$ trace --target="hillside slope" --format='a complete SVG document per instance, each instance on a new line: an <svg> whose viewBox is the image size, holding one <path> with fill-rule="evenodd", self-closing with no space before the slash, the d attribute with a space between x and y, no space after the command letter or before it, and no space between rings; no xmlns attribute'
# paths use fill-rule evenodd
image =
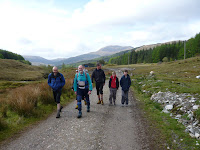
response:
<svg viewBox="0 0 200 150"><path fill-rule="evenodd" d="M45 71L40 67L28 65L15 60L7 59L0 59L0 80L15 81L34 81L36 80L43 79L43 78Z"/></svg>
<svg viewBox="0 0 200 150"><path fill-rule="evenodd" d="M97 58L104 56L108 56L122 51L128 50L134 48L130 46L124 46L110 45L112 46L107 46L102 48L99 50L95 52L91 52L86 54L78 55L80 56L71 57L66 59L62 58L52 60L48 60L44 58L37 56L24 56L25 59L29 61L34 65L46 64L55 65L60 66L58 65L66 64L70 64L82 61L89 60Z"/></svg>

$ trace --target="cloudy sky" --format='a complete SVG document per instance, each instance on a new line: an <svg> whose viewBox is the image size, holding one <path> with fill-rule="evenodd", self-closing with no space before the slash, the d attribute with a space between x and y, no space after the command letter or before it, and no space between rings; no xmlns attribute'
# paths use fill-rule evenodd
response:
<svg viewBox="0 0 200 150"><path fill-rule="evenodd" d="M131 46L136 47L144 45L165 42L175 40L186 40L195 36L195 34L200 32L200 0L0 0L0 49L8 50L19 54L26 55L41 56L48 59L61 58L66 58L94 51L106 46L111 45Z"/></svg>

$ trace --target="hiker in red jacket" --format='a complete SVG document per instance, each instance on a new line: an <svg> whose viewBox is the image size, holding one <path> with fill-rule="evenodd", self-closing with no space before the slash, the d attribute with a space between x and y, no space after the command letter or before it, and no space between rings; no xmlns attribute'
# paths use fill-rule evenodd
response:
<svg viewBox="0 0 200 150"><path fill-rule="evenodd" d="M112 98L113 100L113 104L115 105L116 98L116 94L119 87L119 80L117 76L116 77L116 72L112 72L112 76L111 76L109 81L110 95L109 99L110 103L109 105L111 106L112 104Z"/></svg>

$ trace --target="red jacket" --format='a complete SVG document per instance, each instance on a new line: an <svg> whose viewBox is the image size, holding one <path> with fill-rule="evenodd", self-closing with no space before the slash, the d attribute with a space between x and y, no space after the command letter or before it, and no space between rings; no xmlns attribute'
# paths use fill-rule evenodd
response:
<svg viewBox="0 0 200 150"><path fill-rule="evenodd" d="M117 88L118 90L119 86L119 81L117 77L116 76L112 77L114 76L111 76L109 82L109 88Z"/></svg>

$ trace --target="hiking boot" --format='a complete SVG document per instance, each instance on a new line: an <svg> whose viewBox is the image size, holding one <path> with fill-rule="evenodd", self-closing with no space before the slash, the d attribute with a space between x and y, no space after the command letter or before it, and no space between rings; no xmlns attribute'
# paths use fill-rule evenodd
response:
<svg viewBox="0 0 200 150"><path fill-rule="evenodd" d="M78 109L78 105L76 105L75 109Z"/></svg>
<svg viewBox="0 0 200 150"><path fill-rule="evenodd" d="M109 103L109 106L112 106L112 103Z"/></svg>
<svg viewBox="0 0 200 150"><path fill-rule="evenodd" d="M88 106L87 111L88 112L90 112L90 108Z"/></svg>
<svg viewBox="0 0 200 150"><path fill-rule="evenodd" d="M104 105L103 99L102 101L101 99L101 104Z"/></svg>
<svg viewBox="0 0 200 150"><path fill-rule="evenodd" d="M84 102L86 106L87 104L86 100L85 99Z"/></svg>
<svg viewBox="0 0 200 150"><path fill-rule="evenodd" d="M101 103L100 99L97 104L101 104Z"/></svg>
<svg viewBox="0 0 200 150"><path fill-rule="evenodd" d="M115 101L114 100L114 105L116 105Z"/></svg>
<svg viewBox="0 0 200 150"><path fill-rule="evenodd" d="M60 118L60 111L58 111L56 117L56 118Z"/></svg>
<svg viewBox="0 0 200 150"><path fill-rule="evenodd" d="M77 118L81 118L82 116L82 112L80 110L77 117Z"/></svg>
<svg viewBox="0 0 200 150"><path fill-rule="evenodd" d="M124 104L121 104L122 107L124 107Z"/></svg>
<svg viewBox="0 0 200 150"><path fill-rule="evenodd" d="M62 105L60 108L60 113L62 111L63 107Z"/></svg>

